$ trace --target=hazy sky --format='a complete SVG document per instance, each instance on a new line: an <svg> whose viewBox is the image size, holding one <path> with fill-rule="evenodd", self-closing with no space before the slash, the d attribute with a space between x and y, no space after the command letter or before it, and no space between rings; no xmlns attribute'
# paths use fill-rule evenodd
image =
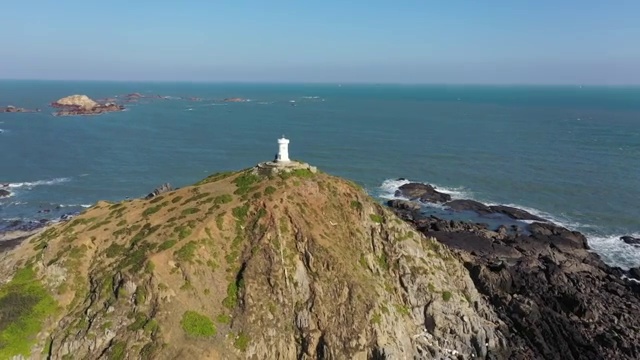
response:
<svg viewBox="0 0 640 360"><path fill-rule="evenodd" d="M0 78L130 80L247 81L292 82L378 82L423 83L640 84L640 0L546 0L530 1L508 0L437 0L355 1L341 0L178 1L4 0L0 6Z"/></svg>

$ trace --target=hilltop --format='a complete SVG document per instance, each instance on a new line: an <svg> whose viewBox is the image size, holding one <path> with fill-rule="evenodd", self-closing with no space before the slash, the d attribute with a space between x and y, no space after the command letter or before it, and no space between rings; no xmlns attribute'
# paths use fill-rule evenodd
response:
<svg viewBox="0 0 640 360"><path fill-rule="evenodd" d="M28 358L74 359L277 358L319 359L502 358L510 356L505 336L510 330L477 291L459 256L432 238L426 237L368 196L359 186L346 180L303 168L276 174L253 168L240 171L213 175L195 184L153 197L113 203L101 201L72 220L51 227L2 255L0 266L0 359L20 354Z"/></svg>

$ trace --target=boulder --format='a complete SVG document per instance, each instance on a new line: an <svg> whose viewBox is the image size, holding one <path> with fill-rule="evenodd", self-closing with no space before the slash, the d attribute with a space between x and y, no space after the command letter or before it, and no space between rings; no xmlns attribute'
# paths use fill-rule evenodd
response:
<svg viewBox="0 0 640 360"><path fill-rule="evenodd" d="M410 211L416 211L420 210L421 206L418 204L414 202L410 201L397 199L395 199L387 201L387 205L393 208Z"/></svg>
<svg viewBox="0 0 640 360"><path fill-rule="evenodd" d="M11 195L11 192L7 190L3 189L0 189L0 198L7 197Z"/></svg>
<svg viewBox="0 0 640 360"><path fill-rule="evenodd" d="M155 189L144 198L147 199L147 200L166 192L172 191L174 190L172 186L168 183L165 183Z"/></svg>
<svg viewBox="0 0 640 360"><path fill-rule="evenodd" d="M443 203L451 200L451 195L439 192L432 186L427 184L415 183L408 183L400 186L395 195L400 196L406 197L413 200L419 200L423 202Z"/></svg>
<svg viewBox="0 0 640 360"><path fill-rule="evenodd" d="M630 236L623 236L619 239L626 243L632 245L636 246L640 246L640 238L638 238Z"/></svg>

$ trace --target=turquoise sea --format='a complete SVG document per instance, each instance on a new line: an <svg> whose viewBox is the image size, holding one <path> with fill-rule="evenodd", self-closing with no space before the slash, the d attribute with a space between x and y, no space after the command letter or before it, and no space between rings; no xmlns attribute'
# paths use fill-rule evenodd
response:
<svg viewBox="0 0 640 360"><path fill-rule="evenodd" d="M245 168L273 157L277 150L276 139L283 134L290 139L290 157L307 161L325 171L354 180L380 199L392 197L400 178L431 183L459 198L519 206L586 234L592 247L609 263L625 267L640 266L640 249L620 242L619 235L640 235L640 88L575 86L557 87L506 86L313 85L0 81L0 107L8 105L43 109L41 113L23 114L0 113L0 184L7 184L13 196L0 200L0 228L13 219L55 218L67 212L77 211L101 199L112 200L142 196L166 181L178 187L188 185L213 172ZM97 100L135 92L169 97L126 104L128 111L89 117L54 117L48 103L70 94L85 94ZM219 100L231 97L248 98L248 102L224 103Z"/></svg>

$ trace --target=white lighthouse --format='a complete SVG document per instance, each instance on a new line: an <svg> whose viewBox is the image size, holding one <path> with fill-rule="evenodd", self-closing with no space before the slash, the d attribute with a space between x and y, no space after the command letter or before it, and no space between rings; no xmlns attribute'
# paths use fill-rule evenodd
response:
<svg viewBox="0 0 640 360"><path fill-rule="evenodd" d="M279 150L276 158L276 162L280 163L283 162L288 162L290 161L289 157L288 148L289 140L284 137L284 135L283 134L282 138L278 139Z"/></svg>

